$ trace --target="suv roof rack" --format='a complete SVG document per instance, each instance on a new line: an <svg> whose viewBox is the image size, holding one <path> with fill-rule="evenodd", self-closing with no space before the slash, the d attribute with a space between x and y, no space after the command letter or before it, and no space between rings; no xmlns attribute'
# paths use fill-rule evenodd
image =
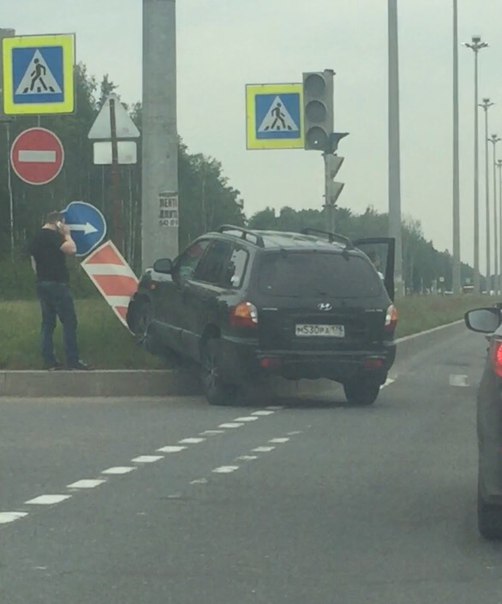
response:
<svg viewBox="0 0 502 604"><path fill-rule="evenodd" d="M224 233L230 231L237 231L241 235L235 235L245 240L250 241L250 237L256 241L251 241L251 243L254 243L258 246L264 248L265 246L264 241L262 236L250 230L234 225L225 224L218 227L217 232Z"/></svg>
<svg viewBox="0 0 502 604"><path fill-rule="evenodd" d="M331 243L336 241L345 244L346 247L350 249L354 247L352 241L347 237L343 235L322 230L314 228L307 227L307 228L302 229L301 233L306 235L313 234L322 235L328 238L329 242Z"/></svg>

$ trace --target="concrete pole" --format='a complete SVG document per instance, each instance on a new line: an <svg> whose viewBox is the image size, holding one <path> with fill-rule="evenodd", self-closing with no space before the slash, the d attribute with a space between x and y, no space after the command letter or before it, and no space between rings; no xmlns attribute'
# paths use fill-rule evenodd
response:
<svg viewBox="0 0 502 604"><path fill-rule="evenodd" d="M178 255L178 232L179 220L178 197L178 149L176 99L176 0L143 0L143 129L142 154L142 269L152 265L155 259L163 257L173 258Z"/></svg>
<svg viewBox="0 0 502 604"><path fill-rule="evenodd" d="M489 205L489 168L488 145L488 108L493 104L489 98L483 98L482 102L479 106L483 108L485 115L484 121L485 123L485 181L486 207L486 264L487 286L487 290L490 291L491 287L491 272L490 227L490 221L489 216L490 212Z"/></svg>
<svg viewBox="0 0 502 604"><path fill-rule="evenodd" d="M389 66L388 94L389 128L389 235L395 238L395 274L396 296L405 295L402 272L402 248L401 215L400 170L400 144L399 121L399 80L398 47L397 0L388 0L388 44Z"/></svg>
<svg viewBox="0 0 502 604"><path fill-rule="evenodd" d="M453 0L453 263L452 286L454 294L461 294L461 273L460 250L460 222L459 167L459 109L458 86L458 19L457 0Z"/></svg>
<svg viewBox="0 0 502 604"><path fill-rule="evenodd" d="M498 214L499 223L498 228L499 228L501 243L502 244L502 161L500 158L496 163L499 173L499 216ZM498 251L499 257L499 269L500 273L498 276L498 288L499 292L502 292L502 245L501 245ZM495 193L494 195L494 203L496 203Z"/></svg>
<svg viewBox="0 0 502 604"><path fill-rule="evenodd" d="M474 247L473 251L474 261L474 293L480 294L479 250L479 143L478 120L478 56L479 50L488 46L485 42L481 42L481 36L476 35L472 37L472 44L467 43L464 45L474 51L474 236L473 241Z"/></svg>
<svg viewBox="0 0 502 604"><path fill-rule="evenodd" d="M495 282L493 287L494 291L498 289L498 266L497 262L498 252L497 227L498 227L497 221L496 200L497 202L496 189L496 146L499 141L502 140L497 134L493 134L486 140L493 144L493 188L494 210L494 232L495 252L496 256L495 267Z"/></svg>

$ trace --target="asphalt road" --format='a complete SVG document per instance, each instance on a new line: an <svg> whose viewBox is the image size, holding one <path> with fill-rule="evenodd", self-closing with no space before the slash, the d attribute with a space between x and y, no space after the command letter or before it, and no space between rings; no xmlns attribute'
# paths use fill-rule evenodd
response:
<svg viewBox="0 0 502 604"><path fill-rule="evenodd" d="M373 408L348 408L340 388L320 396L262 400L258 406L225 408L209 407L201 397L158 399L0 400L0 604L279 604L333 604L502 603L502 544L484 542L477 533L475 519L476 468L475 391L484 358L485 340L463 329L453 329L399 357L392 376Z"/></svg>

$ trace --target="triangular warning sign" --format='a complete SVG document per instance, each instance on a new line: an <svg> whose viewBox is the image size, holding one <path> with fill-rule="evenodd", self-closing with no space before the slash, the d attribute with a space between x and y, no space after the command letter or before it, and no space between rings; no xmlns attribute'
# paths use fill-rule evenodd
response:
<svg viewBox="0 0 502 604"><path fill-rule="evenodd" d="M270 132L284 132L299 131L299 126L294 121L280 97L281 96L276 96L265 116L258 130L259 133Z"/></svg>
<svg viewBox="0 0 502 604"><path fill-rule="evenodd" d="M116 139L126 139L137 138L140 136L140 132L119 99L117 95L111 94L104 102L88 134L88 138L92 140L107 139L112 139L111 124L110 102L114 101L113 107L115 115Z"/></svg>
<svg viewBox="0 0 502 604"><path fill-rule="evenodd" d="M38 48L34 53L34 54L22 79L21 80L15 93L16 95L61 94L62 90L53 75L47 63Z"/></svg>

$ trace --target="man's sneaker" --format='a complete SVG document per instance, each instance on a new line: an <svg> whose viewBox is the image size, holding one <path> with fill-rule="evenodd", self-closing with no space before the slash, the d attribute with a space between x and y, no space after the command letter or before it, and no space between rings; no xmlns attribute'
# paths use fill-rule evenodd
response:
<svg viewBox="0 0 502 604"><path fill-rule="evenodd" d="M91 367L87 364L80 360L79 361L75 363L68 366L69 371L70 370L82 370L86 371L91 369Z"/></svg>
<svg viewBox="0 0 502 604"><path fill-rule="evenodd" d="M55 361L51 363L45 363L44 365L44 369L51 371L55 371L64 369L64 365L60 362L59 361Z"/></svg>

